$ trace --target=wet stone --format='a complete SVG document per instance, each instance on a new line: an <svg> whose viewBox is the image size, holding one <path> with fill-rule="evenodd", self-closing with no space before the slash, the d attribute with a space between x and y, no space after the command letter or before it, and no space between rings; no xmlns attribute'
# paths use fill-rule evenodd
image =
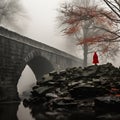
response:
<svg viewBox="0 0 120 120"><path fill-rule="evenodd" d="M109 107L109 111L111 109L112 110L116 110L114 109L119 110L120 106L120 97L114 96L106 96L104 97L99 97L95 98L95 106L98 107L107 108L108 109Z"/></svg>
<svg viewBox="0 0 120 120"><path fill-rule="evenodd" d="M52 98L57 98L59 96L53 93L46 93L46 95L44 96Z"/></svg>
<svg viewBox="0 0 120 120"><path fill-rule="evenodd" d="M57 75L57 71L53 71L48 74L51 76L56 76Z"/></svg>
<svg viewBox="0 0 120 120"><path fill-rule="evenodd" d="M108 108L107 104L109 104L109 106L119 106L120 108L120 68L118 68L114 67L111 63L106 63L108 64L99 65L95 65L89 66L85 68L79 67L68 68L64 70L57 72L58 71L53 71L43 76L41 81L37 82L37 85L33 87L32 91L31 92L32 94L28 100L24 100L24 101L28 106L34 103L38 104L40 103L44 104L47 109L51 111L54 110L55 113L58 109L62 108L62 110L70 110L70 108L73 108L77 110L82 110L84 107L84 111L88 110L92 111L91 110L95 111L97 107L97 111L101 106L107 105L104 107ZM106 96L108 96L108 101ZM87 102L83 102L87 100ZM110 96L112 95L113 97Z"/></svg>
<svg viewBox="0 0 120 120"><path fill-rule="evenodd" d="M52 87L40 87L36 89L33 90L35 91L32 91L32 94L37 95L43 95L49 91Z"/></svg>

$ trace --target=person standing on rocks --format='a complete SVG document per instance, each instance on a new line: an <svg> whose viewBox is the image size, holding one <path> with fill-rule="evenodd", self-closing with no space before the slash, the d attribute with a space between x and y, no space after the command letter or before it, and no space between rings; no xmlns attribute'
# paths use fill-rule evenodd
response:
<svg viewBox="0 0 120 120"><path fill-rule="evenodd" d="M98 62L99 64L98 56L96 52L94 52L93 59L93 64L97 65Z"/></svg>

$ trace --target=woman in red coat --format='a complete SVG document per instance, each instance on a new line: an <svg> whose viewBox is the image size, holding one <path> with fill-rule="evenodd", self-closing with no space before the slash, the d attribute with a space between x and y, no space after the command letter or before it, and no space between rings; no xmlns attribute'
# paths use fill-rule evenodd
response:
<svg viewBox="0 0 120 120"><path fill-rule="evenodd" d="M99 64L98 56L96 52L94 52L93 58L93 62L96 66L98 62Z"/></svg>

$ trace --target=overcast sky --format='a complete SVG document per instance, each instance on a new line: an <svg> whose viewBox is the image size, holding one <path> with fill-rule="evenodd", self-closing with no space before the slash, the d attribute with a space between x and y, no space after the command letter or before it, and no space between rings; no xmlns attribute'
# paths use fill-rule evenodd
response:
<svg viewBox="0 0 120 120"><path fill-rule="evenodd" d="M70 53L76 56L77 55L75 51L76 47L76 45L71 41L70 41L63 36L61 32L60 34L60 29L58 29L58 24L56 18L58 14L57 9L59 7L60 3L64 1L65 0L21 0L22 3L27 13L28 17L27 23L26 24L27 28L25 33L24 34L24 35L36 40L47 44L51 46L55 47L59 49Z"/></svg>

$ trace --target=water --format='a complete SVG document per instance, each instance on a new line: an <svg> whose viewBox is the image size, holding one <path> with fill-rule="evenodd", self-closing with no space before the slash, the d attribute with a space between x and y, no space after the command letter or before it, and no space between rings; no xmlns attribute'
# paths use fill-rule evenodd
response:
<svg viewBox="0 0 120 120"><path fill-rule="evenodd" d="M23 106L23 102L22 101L18 107L17 116L18 120L35 120L32 116L32 115L31 112L30 114L31 110L32 109L26 108Z"/></svg>
<svg viewBox="0 0 120 120"><path fill-rule="evenodd" d="M94 116L94 113L90 112L86 114L82 114L78 112L70 113L68 110L67 112L62 109L59 109L59 112L54 111L50 112L51 111L46 110L42 107L40 105L32 106L32 109L28 108L29 107L25 108L22 101L21 103L12 103L4 104L0 104L0 120L83 120L81 119L88 120L93 120Z"/></svg>
<svg viewBox="0 0 120 120"><path fill-rule="evenodd" d="M26 108L24 107L22 102L20 103L16 103L18 102L14 103L10 103L4 104L0 104L0 120L35 120L30 113L32 111L28 108Z"/></svg>
<svg viewBox="0 0 120 120"><path fill-rule="evenodd" d="M59 112L52 111L52 112L46 110L45 112L44 109L40 106L37 105L32 107L32 109L28 108L28 107L26 108L24 107L23 102L18 103L16 102L17 103L0 104L0 120L120 120L120 112L118 113L113 113L115 112L110 113L106 113L99 115L98 115L93 111L85 111L87 112L80 111L72 112L68 111L63 112L63 108L62 111L61 113L59 108Z"/></svg>
<svg viewBox="0 0 120 120"><path fill-rule="evenodd" d="M59 114L55 112L43 111L42 107L38 106L34 106L32 110L28 108L26 108L23 106L23 102L19 103L15 103L1 104L0 107L0 120L63 120L67 119L68 116L65 117L65 114L64 113L60 114ZM80 120L78 119L84 117L82 116L80 117L78 113L74 113L73 116L71 113L71 115L68 119L71 120ZM93 119L88 119L91 120ZM88 120L87 118L86 120Z"/></svg>

